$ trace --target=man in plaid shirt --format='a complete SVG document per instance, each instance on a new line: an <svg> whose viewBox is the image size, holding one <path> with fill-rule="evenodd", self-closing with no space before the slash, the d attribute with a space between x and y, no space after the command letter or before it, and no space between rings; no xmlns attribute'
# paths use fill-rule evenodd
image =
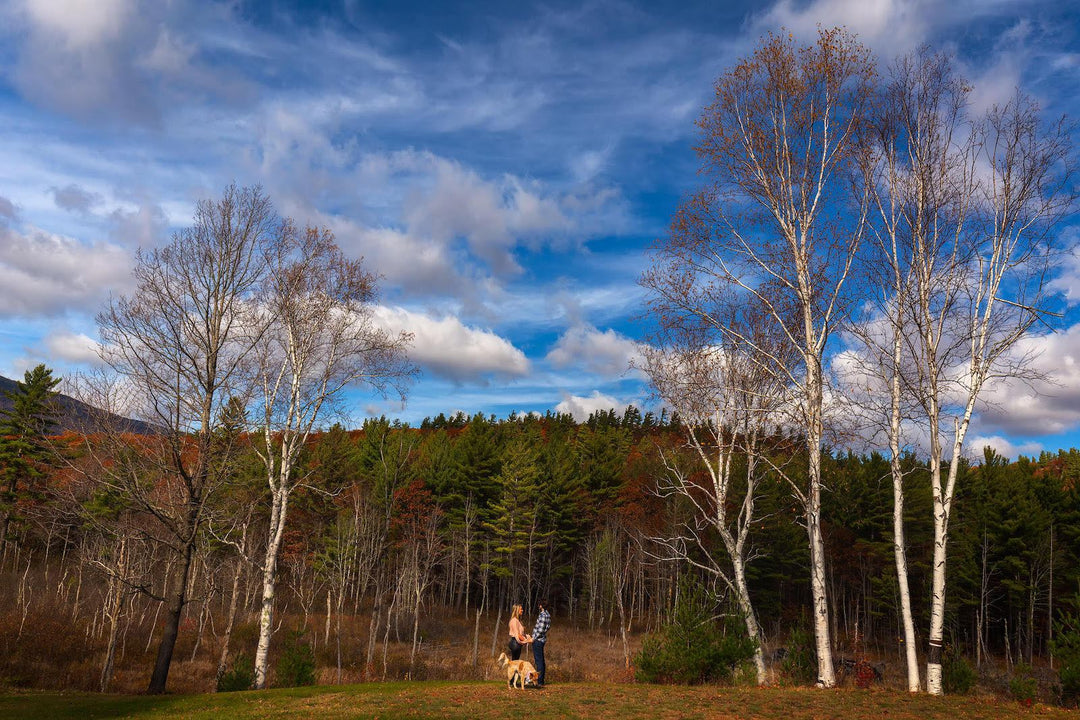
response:
<svg viewBox="0 0 1080 720"><path fill-rule="evenodd" d="M540 600L538 604L539 613L532 633L533 643L532 647L536 668L538 673L537 688L543 688L545 683L546 664L544 654L547 636L551 622L549 612L545 609L546 601Z"/></svg>

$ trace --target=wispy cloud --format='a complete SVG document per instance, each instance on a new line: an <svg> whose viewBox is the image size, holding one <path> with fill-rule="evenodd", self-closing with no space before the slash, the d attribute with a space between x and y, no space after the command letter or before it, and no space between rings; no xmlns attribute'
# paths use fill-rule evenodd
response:
<svg viewBox="0 0 1080 720"><path fill-rule="evenodd" d="M383 322L416 333L413 356L426 370L407 411L545 410L556 406L578 414L646 395L641 377L624 372L634 352L643 293L635 283L647 261L642 250L664 231L678 198L697 182L693 122L712 95L715 76L754 46L762 32L786 27L808 39L819 25L844 24L884 60L925 42L957 52L986 103L1034 76L1048 101L1068 110L1076 88L1071 12L1058 3L964 0L944 6L925 0L826 0L658 7L619 0L591 0L572 6L506 5L479 12L465 4L437 19L351 3L337 13L306 3L249 4L130 0L15 0L0 6L0 75L9 91L0 100L0 312L7 321L37 323L15 345L73 363L86 362L93 315L108 294L128 288L133 249L158 245L190 220L195 200L216 195L229 181L262 185L282 215L331 228L344 249L381 276ZM1046 386L1030 409L1009 406L1021 391L1004 391L983 413L983 436L1025 431L1044 410L1050 427L1071 427L1072 377L1058 368L1059 402ZM1065 293L1080 293L1070 265L1054 284ZM0 361L14 366L13 349L0 348ZM1046 358L1065 349L1047 338Z"/></svg>

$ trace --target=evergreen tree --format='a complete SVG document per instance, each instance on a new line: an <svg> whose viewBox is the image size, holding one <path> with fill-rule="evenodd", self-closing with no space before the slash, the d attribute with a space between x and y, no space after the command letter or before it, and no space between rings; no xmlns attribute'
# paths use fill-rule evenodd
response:
<svg viewBox="0 0 1080 720"><path fill-rule="evenodd" d="M540 524L549 534L550 539L544 560L544 585L561 582L573 572L573 551L580 546L588 529L589 513L589 496L584 485L584 477L580 469L580 459L576 453L571 430L563 425L557 425L549 430L547 441L541 446L539 454L541 510Z"/></svg>
<svg viewBox="0 0 1080 720"><path fill-rule="evenodd" d="M452 516L456 507L461 507L470 495L480 508L488 507L499 495L501 488L498 478L502 461L501 454L502 439L499 426L478 412L470 421L458 438L454 446L454 466L450 484L437 489L437 498Z"/></svg>
<svg viewBox="0 0 1080 720"><path fill-rule="evenodd" d="M43 476L42 468L47 462L47 451L43 443L44 437L54 428L58 412L55 401L57 394L54 389L60 382L43 363L24 373L24 380L17 383L15 390L4 394L13 405L0 413L0 511L4 514L0 527L0 542L6 542L20 519L18 512L19 501L36 497L40 492L38 485Z"/></svg>
<svg viewBox="0 0 1080 720"><path fill-rule="evenodd" d="M593 499L595 511L610 507L616 500L619 489L623 482L624 469L632 444L631 430L619 426L617 418L613 422L599 421L595 427L580 428L577 434L577 451L584 474L585 484ZM597 418L607 417L601 413Z"/></svg>
<svg viewBox="0 0 1080 720"><path fill-rule="evenodd" d="M550 536L550 532L540 527L541 493L539 455L535 436L530 433L522 433L511 441L505 452L500 472L496 479L499 492L497 499L490 505L489 521L483 525L492 535L496 555L493 565L494 575L508 581L513 597L522 598L523 603L530 601L523 593L531 593L539 559L536 552Z"/></svg>

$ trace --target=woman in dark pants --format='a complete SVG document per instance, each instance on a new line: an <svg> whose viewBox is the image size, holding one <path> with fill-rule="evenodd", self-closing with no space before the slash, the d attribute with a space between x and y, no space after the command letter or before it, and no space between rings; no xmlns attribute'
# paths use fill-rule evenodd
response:
<svg viewBox="0 0 1080 720"><path fill-rule="evenodd" d="M519 604L515 604L512 608L509 624L509 648L512 660L519 660L522 648L526 644L532 641L532 638L524 634L524 628L520 618L523 612L523 607Z"/></svg>

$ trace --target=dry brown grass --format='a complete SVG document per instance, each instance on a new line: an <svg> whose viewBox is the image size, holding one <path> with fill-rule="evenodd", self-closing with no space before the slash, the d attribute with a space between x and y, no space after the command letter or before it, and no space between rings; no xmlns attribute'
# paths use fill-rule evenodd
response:
<svg viewBox="0 0 1080 720"><path fill-rule="evenodd" d="M462 682L495 680L501 677L494 658L505 649L505 615L496 629L494 612L481 618L478 657L473 661L474 612L450 608L433 608L421 619L422 643L411 676L409 664L411 618L403 616L397 629L391 629L384 670L381 629L372 668L365 667L370 615L364 612L342 618L340 684L403 679ZM14 590L19 578L10 573L0 578L0 687L97 691L106 649L104 631L98 622L95 631L86 610L78 617L52 593L38 593L32 597L24 620ZM550 683L633 683L633 672L626 662L617 628L591 629L573 625L557 615L546 653ZM167 685L172 693L213 693L221 640L213 634L225 626L222 617L207 625L195 659L191 659L197 628L190 618L183 623ZM132 618L118 653L110 691L122 693L144 692L157 651L157 629L152 627L154 612L139 610ZM325 615L311 615L306 622L307 639L315 648L318 685L339 685L336 639L332 629L329 644L325 638ZM881 688L904 690L904 667L898 656L869 653L863 656L885 672ZM237 623L231 645L233 656L241 652L252 659L258 634L253 614ZM1006 695L1010 670L1000 662L985 667L979 692L992 697ZM1053 671L1037 659L1035 669L1041 683L1041 699L1052 700ZM302 618L289 611L281 620L282 634L301 625ZM100 589L87 582L81 594L89 608ZM639 650L642 638L637 632L631 636L631 656ZM773 684L787 684L773 669ZM854 656L842 647L837 656ZM528 649L522 657L533 660ZM271 669L278 659L271 655Z"/></svg>
<svg viewBox="0 0 1080 720"><path fill-rule="evenodd" d="M0 687L97 691L107 649L106 628L90 612L103 590L88 576L81 590L83 609L78 616L52 592L31 595L24 618L15 591L20 578L10 571L0 578ZM438 608L428 612L422 620L422 641L411 679L421 680L483 681L497 677L494 657L505 648L505 617L496 631L494 612L481 617L477 659L473 662L474 611ZM557 620L547 651L548 676L565 681L604 681L629 679L617 633L611 631L575 629ZM403 616L392 630L383 668L383 629L379 631L373 667L365 668L370 615L363 612L342 618L340 682L347 683L410 678L411 618ZM216 671L222 640L213 633L224 627L224 619L216 616L205 628L197 653L191 658L198 632L194 618L184 619L167 683L171 693L211 693L216 687ZM152 605L135 603L136 610L126 619L110 686L111 692L143 693L156 655L161 615L155 628ZM333 626L328 643L325 637L326 615L311 615L306 622L306 638L315 650L318 684L338 684L338 649ZM253 613L237 621L230 646L231 654L253 657L258 633ZM282 634L301 625L303 618L289 611L280 621ZM29 585L47 586L40 574L31 572ZM633 646L634 652L641 643L636 637ZM278 657L272 652L272 669ZM494 632L495 652L491 652Z"/></svg>

